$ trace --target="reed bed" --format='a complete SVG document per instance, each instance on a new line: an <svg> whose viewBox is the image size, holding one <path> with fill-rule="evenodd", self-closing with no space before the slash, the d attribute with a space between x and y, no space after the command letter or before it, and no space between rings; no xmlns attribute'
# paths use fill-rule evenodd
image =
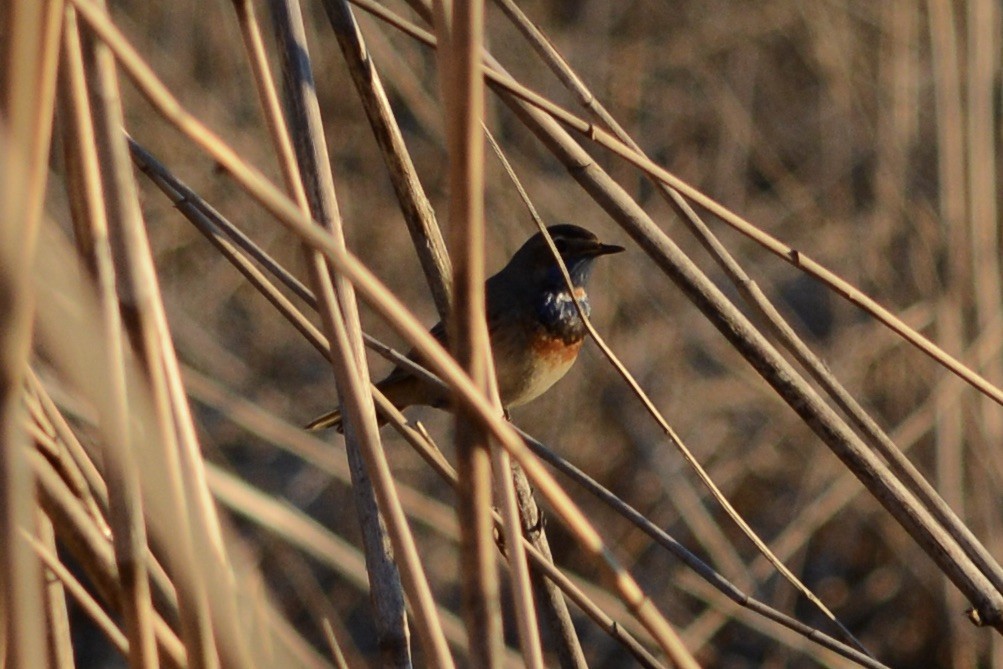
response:
<svg viewBox="0 0 1003 669"><path fill-rule="evenodd" d="M0 7L0 595L0 666L11 667L609 667L1003 667L1003 509L996 494L1003 484L1003 344L998 197L1000 11L994 2L622 3L234 0L230 3L75 0L13 0ZM569 375L536 402L501 416L483 318L483 282L528 236L556 222L574 222L629 250L599 265L590 288L589 342ZM432 379L453 389L455 413L415 407L401 416L372 385L412 347L424 354ZM301 425L335 405L345 413L345 434L307 432ZM454 323L455 360L425 332L440 317Z"/></svg>

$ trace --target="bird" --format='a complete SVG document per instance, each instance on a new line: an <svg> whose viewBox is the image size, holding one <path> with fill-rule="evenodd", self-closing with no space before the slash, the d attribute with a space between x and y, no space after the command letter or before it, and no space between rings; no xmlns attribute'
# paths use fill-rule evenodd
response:
<svg viewBox="0 0 1003 669"><path fill-rule="evenodd" d="M574 298L569 290L559 266L542 232L535 233L517 250L508 263L485 282L486 317L500 399L505 412L536 399L567 373L576 360L586 335L586 327L574 303L576 297L587 317L591 311L585 287L597 257L623 252L624 247L600 242L596 235L578 225L558 224L546 228L570 275ZM442 408L449 404L449 392L399 365L376 386L398 410L419 404ZM341 412L335 409L306 424L307 430L343 429ZM429 333L448 349L447 327L440 321ZM422 358L412 350L407 357L421 364ZM380 416L379 425L388 422Z"/></svg>

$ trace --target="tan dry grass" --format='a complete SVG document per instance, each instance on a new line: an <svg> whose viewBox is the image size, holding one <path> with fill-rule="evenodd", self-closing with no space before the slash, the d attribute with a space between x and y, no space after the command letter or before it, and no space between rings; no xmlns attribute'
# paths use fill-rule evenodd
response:
<svg viewBox="0 0 1003 669"><path fill-rule="evenodd" d="M967 14L936 0L926 4L689 3L645 6L594 3L521 5L644 151L657 163L855 285L962 361L999 384L999 312L995 178L999 19L990 3L972 3ZM330 543L319 534L277 535L259 523L278 498L296 506L284 530L318 522L332 538L359 544L349 485L317 459L343 457L339 437L327 449L272 422L300 423L336 401L322 358L140 177L141 205L175 348L206 380L190 384L201 450L212 463L210 484L226 481L259 489L229 487L222 502L252 522L224 516L229 539L218 564L197 564L183 549L165 564L187 611L206 595L205 621L215 633L173 627L190 652L207 642L206 667L219 655L235 666L265 666L281 652L311 665L327 652L326 619L350 666L375 662L373 615L359 573L344 573L314 553ZM964 618L965 598L769 387L637 247L597 270L592 293L594 324L741 515L877 660L895 666L991 666L993 631L973 628ZM993 553L1000 520L995 495L1003 475L998 449L1001 409L815 282L708 217L707 223L759 285ZM516 422L562 453L757 599L834 635L836 630L779 578L712 500L594 346L558 388L515 415ZM282 182L231 6L181 1L173 3L118 3L112 17L184 107L275 183ZM319 2L303 6L347 246L427 323L435 313L381 158ZM800 666L846 662L763 616L740 610L576 485L567 489L701 663L710 666ZM440 219L447 219L446 146L434 54L374 18L359 18L419 177ZM279 226L193 143L184 139L124 82L124 125L136 139L296 276L307 277L297 238ZM446 637L460 648L456 533L438 518L454 495L389 429L383 436ZM52 271L45 278L36 328L48 343L31 362L98 464L113 451L85 399L102 386L73 373L73 355L96 356L108 337L57 336L67 285ZM626 239L498 100L489 96L487 119L546 222L574 221L620 243ZM498 267L534 228L497 161L487 156L485 193L488 272ZM571 110L575 105L496 6L488 5L486 46L522 82ZM591 153L722 287L727 280L638 171L595 146ZM600 574L551 511L547 527L557 564L580 576L596 603L653 650L643 629L593 586ZM74 523L104 523L105 504L68 516L74 488L60 498L51 472L35 460L63 555L88 564L87 552L67 551ZM172 554L161 534L212 543L205 512L188 510L199 529L169 511L148 519L155 555ZM43 229L71 229L63 201L80 204L60 159L49 176ZM630 656L571 607L591 666L621 666ZM95 563L84 571L106 606L115 611L132 589ZM46 95L5 97L7 122L46 111ZM159 491L141 460L139 478L148 515L177 492ZM152 566L154 604L171 626L173 606ZM418 409L438 443L449 443L447 418ZM365 305L362 325L380 338L401 342ZM156 635L167 665L179 639L161 625ZM65 114L56 120L57 145L76 146ZM237 414L209 380L250 401ZM287 439L312 450L307 459L275 449ZM97 666L100 651L79 647L79 666ZM8 579L26 554L3 552ZM264 47L277 68L277 46L266 27ZM25 492L9 488L15 504L26 504ZM58 241L48 241L41 253L57 254ZM6 595L31 606L33 594ZM16 220L8 197L5 225ZM62 629L52 607L49 629ZM213 581L213 572L244 575Z"/></svg>

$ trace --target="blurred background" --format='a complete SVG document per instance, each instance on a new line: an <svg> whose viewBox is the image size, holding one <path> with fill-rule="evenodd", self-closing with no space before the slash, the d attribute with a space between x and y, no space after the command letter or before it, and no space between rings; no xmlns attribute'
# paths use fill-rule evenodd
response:
<svg viewBox="0 0 1003 669"><path fill-rule="evenodd" d="M771 234L820 262L1000 384L1000 323L997 159L999 146L999 10L995 2L821 1L526 2L518 3L654 161ZM965 620L966 602L893 519L503 105L488 94L489 124L547 224L572 221L629 250L597 263L590 294L595 325L750 525L877 658L893 667L1003 666L999 636ZM349 487L234 420L227 403L203 388L219 386L296 427L336 404L333 378L326 363L142 176L142 204L181 361L207 381L193 384L192 400L207 458L288 503L358 547L359 533ZM1002 411L834 293L708 215L707 222L776 305L993 552L999 556ZM587 343L578 364L553 390L512 415L516 423L606 485L752 595L830 633L832 628L772 569L720 510L593 343ZM183 104L275 182L280 181L231 6L222 1L116 2L112 17ZM429 326L438 318L375 142L321 4L305 0L303 7L343 221L350 248ZM705 667L840 667L845 661L811 650L808 642L726 602L638 531L581 491L568 488ZM329 616L352 666L375 666L377 654L367 592L353 578L297 551L251 522L232 516L276 599L300 632L324 648L319 620ZM445 227L447 198L442 114L434 53L374 18L356 11L427 194ZM305 277L299 244L241 191L214 163L167 126L136 91L124 83L126 127L137 141L301 278ZM415 489L416 536L439 602L458 610L453 494L391 429L383 431L397 480ZM488 267L493 272L536 230L495 156L487 154ZM518 80L581 116L588 117L496 7L487 3L488 48ZM588 143L588 150L733 300L739 295L640 172ZM588 659L594 667L628 666L631 658L575 611ZM556 521L547 525L557 563L589 583L599 576ZM117 666L92 632L79 632L80 667ZM408 413L423 422L451 458L449 417L429 408ZM391 345L403 345L384 323L364 309L364 329ZM344 460L341 437L331 433L326 457ZM65 207L56 176L50 184L52 212ZM380 378L390 365L373 355L372 376ZM417 20L403 3L386 0L386 6Z"/></svg>

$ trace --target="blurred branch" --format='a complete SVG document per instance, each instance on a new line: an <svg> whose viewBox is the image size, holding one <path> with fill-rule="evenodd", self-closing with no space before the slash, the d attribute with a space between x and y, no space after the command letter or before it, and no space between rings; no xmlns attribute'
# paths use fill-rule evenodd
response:
<svg viewBox="0 0 1003 669"><path fill-rule="evenodd" d="M451 353L476 386L497 409L501 410L486 320L484 226L484 140L481 128L485 103L480 54L484 37L484 0L465 0L457 2L433 1L435 30L442 48L436 52L443 110L449 191L448 208L450 228L449 246L454 264L452 310L446 324ZM456 412L454 439L458 471L457 510L461 528L460 569L463 608L475 665L491 669L500 667L500 652L503 645L500 592L491 522L492 488L490 447L487 430L461 405ZM523 580L512 583L525 664L535 669L542 666L537 629L526 630L525 614L532 615L532 605L525 602L527 579L524 554L518 550L513 553L514 560L523 561L513 572ZM507 536L519 536L518 524L507 514ZM509 498L501 493L504 509Z"/></svg>
<svg viewBox="0 0 1003 669"><path fill-rule="evenodd" d="M0 31L6 30L0 57L0 513L0 661L15 669L46 666L47 658L43 625L45 608L38 559L21 535L21 530L35 526L35 477L26 460L28 442L23 425L22 389L31 349L34 292L30 280L46 186L61 19L61 2L51 0L47 2L7 3L0 7Z"/></svg>
<svg viewBox="0 0 1003 669"><path fill-rule="evenodd" d="M72 595L77 604L104 634L123 657L129 657L128 640L112 619L59 559L57 555L55 543L44 542L26 533L24 535L29 541L44 564L46 570L52 574L54 583L58 584ZM61 669L74 666L71 653L68 661L59 656L55 666ZM69 630L67 621L66 634Z"/></svg>
<svg viewBox="0 0 1003 669"><path fill-rule="evenodd" d="M39 479L39 494L42 507L58 529L61 544L69 550L106 602L117 611L121 611L121 591L119 587L119 576L111 544L94 526L93 521L81 507L79 502L57 473L41 455L33 454L31 458L34 469ZM185 648L167 624L159 615L155 615L152 625L162 660L169 666L181 669L190 665L186 660Z"/></svg>
<svg viewBox="0 0 1003 669"><path fill-rule="evenodd" d="M67 125L63 134L68 166L67 175L70 189L79 194L77 206L71 209L79 252L97 285L102 332L99 351L108 379L109 401L101 406L100 424L105 436L105 444L115 455L105 459L104 473L116 561L124 585L123 610L124 625L128 640L129 660L135 667L152 669L158 666L152 622L152 605L146 556L147 539L138 469L129 439L129 413L123 358L125 348L106 206L111 217L136 214L118 202L106 203L105 191L109 198L135 197L135 193L124 193L114 170L112 151L105 143L99 148L87 92L90 87L98 100L98 110L105 116L99 119L121 126L121 118L108 111L117 104L118 89L108 79L114 75L113 62L105 47L88 42L82 46L74 9L67 6L59 94ZM87 46L87 55L97 66L97 73L88 81L85 71L83 46ZM101 177L102 171L111 183L104 189ZM116 149L122 144L120 137L116 142Z"/></svg>
<svg viewBox="0 0 1003 669"><path fill-rule="evenodd" d="M226 565L231 577L205 578L217 567L210 558L187 561L180 556L177 535L184 531L179 526L184 522L175 511L168 478L169 456L164 450L160 432L150 427L157 424L155 399L145 371L134 357L125 357L127 380L130 390L131 434L147 504L146 522L157 547L167 553L173 585L182 599L184 592L192 592L192 582L197 578L206 583L206 595L218 610L259 611L264 615L260 619L245 615L234 616L233 624L254 626L256 655L294 666L315 667L323 665L303 652L305 641L264 623L274 616L271 604L254 586L257 577L247 561L231 561ZM38 255L35 276L38 293L38 343L48 359L95 407L108 400L100 359L79 353L97 349L94 341L100 334L94 288L59 231L46 225L47 253ZM113 570L105 567L94 571L93 581L103 578L110 585L104 589L111 602L115 596L118 576L107 540L89 518L89 509L74 502L66 503L68 495L57 490L50 498L56 511L50 510L63 542L73 549L76 541L76 554L82 562L100 554L102 565L112 564ZM64 466L69 458L54 461ZM183 623L184 606L178 619ZM39 456L39 465L48 463ZM102 454L110 458L111 449Z"/></svg>

